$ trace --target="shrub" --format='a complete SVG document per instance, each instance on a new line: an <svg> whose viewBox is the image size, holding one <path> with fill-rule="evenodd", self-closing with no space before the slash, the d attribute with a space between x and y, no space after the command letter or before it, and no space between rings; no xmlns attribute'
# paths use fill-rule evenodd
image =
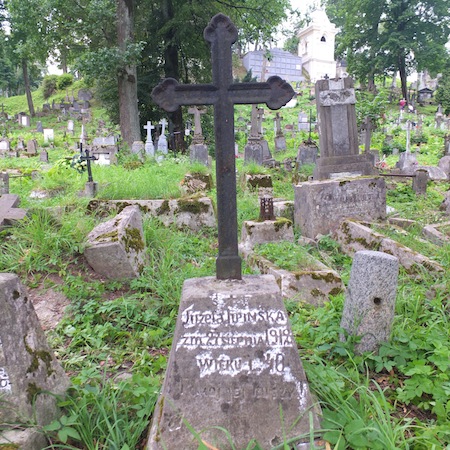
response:
<svg viewBox="0 0 450 450"><path fill-rule="evenodd" d="M67 88L69 86L73 84L74 78L72 74L63 74L59 76L57 80L57 86L58 90L63 90Z"/></svg>
<svg viewBox="0 0 450 450"><path fill-rule="evenodd" d="M42 83L43 93L44 99L47 99L56 92L58 77L57 75L48 75L46 76L45 76Z"/></svg>

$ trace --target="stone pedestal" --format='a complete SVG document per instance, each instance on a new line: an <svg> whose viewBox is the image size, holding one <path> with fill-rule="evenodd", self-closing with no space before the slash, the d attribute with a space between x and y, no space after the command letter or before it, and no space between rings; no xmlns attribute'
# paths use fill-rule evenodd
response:
<svg viewBox="0 0 450 450"><path fill-rule="evenodd" d="M328 234L338 227L342 220L348 218L369 221L383 220L386 216L386 191L385 180L381 177L374 178L364 178L306 182L295 185L294 221L295 225L300 227L302 235L313 239L319 234Z"/></svg>
<svg viewBox="0 0 450 450"><path fill-rule="evenodd" d="M264 159L263 154L263 148L261 144L258 140L253 141L249 141L246 145L244 149L244 161L247 163L254 163L262 165Z"/></svg>
<svg viewBox="0 0 450 450"><path fill-rule="evenodd" d="M275 150L278 151L283 151L287 149L286 139L284 135L280 135L275 137Z"/></svg>
<svg viewBox="0 0 450 450"><path fill-rule="evenodd" d="M397 258L389 254L376 251L358 251L354 257L341 323L341 327L351 335L360 336L362 340L354 347L357 353L368 351L376 351L381 342L389 341L395 310L395 304L399 263Z"/></svg>
<svg viewBox="0 0 450 450"><path fill-rule="evenodd" d="M209 166L209 158L207 146L204 144L191 144L189 148L190 152L190 159L191 163L197 162L202 164L206 166Z"/></svg>
<svg viewBox="0 0 450 450"><path fill-rule="evenodd" d="M315 164L318 157L318 149L317 145L313 143L311 144L305 142L298 147L298 151L296 161L299 167L308 164Z"/></svg>
<svg viewBox="0 0 450 450"><path fill-rule="evenodd" d="M85 184L85 188L84 195L87 197L95 197L97 193L98 187L98 183L96 182L88 182Z"/></svg>
<svg viewBox="0 0 450 450"><path fill-rule="evenodd" d="M185 280L177 323L163 389L153 416L153 421L146 450L178 449L197 450L199 443L188 428L186 423L200 434L200 438L210 446L225 450L246 448L251 439L256 439L261 447L267 449L283 443L283 436L287 439L304 434L308 434L310 430L319 428L319 422L279 290L273 276L247 276L240 280L221 280L211 277ZM222 430L214 427L221 427L229 432L233 440L233 447ZM309 423L311 411L313 423ZM307 437L302 442L310 442Z"/></svg>
<svg viewBox="0 0 450 450"><path fill-rule="evenodd" d="M415 177L413 179L412 187L414 192L418 195L425 195L427 190L427 186L429 178L428 172L423 169L419 169L414 172Z"/></svg>
<svg viewBox="0 0 450 450"><path fill-rule="evenodd" d="M325 157L321 157L317 159L313 176L314 180L321 180L352 176L353 177L375 175L376 171L373 166L373 159L367 154L359 154L357 155L348 155Z"/></svg>

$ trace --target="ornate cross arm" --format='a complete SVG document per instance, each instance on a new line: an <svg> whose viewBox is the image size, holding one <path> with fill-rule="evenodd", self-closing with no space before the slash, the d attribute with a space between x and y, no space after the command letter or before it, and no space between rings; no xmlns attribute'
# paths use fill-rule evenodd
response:
<svg viewBox="0 0 450 450"><path fill-rule="evenodd" d="M166 78L152 90L152 98L158 106L168 112L175 112L180 106L189 105L210 105L215 103L219 97L218 90L214 85L210 84L183 85L178 83L174 78Z"/></svg>

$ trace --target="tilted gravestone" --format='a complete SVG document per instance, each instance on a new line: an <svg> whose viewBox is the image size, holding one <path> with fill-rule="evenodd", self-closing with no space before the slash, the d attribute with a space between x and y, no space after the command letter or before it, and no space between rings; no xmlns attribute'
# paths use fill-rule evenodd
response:
<svg viewBox="0 0 450 450"><path fill-rule="evenodd" d="M306 434L320 425L313 407L308 385L291 331L279 288L273 276L247 276L242 279L240 258L238 254L234 136L234 104L265 103L272 109L278 109L294 95L292 87L278 77L272 77L265 83L233 83L231 45L237 40L237 30L228 17L218 14L212 18L204 33L204 37L211 45L213 83L205 85L179 85L174 79L166 79L152 91L154 101L168 111L173 111L182 105L214 105L216 146L217 204L219 235L219 255L216 262L216 277L198 278L185 281L174 338L163 389L154 414L147 449L154 450L182 448L186 450L197 449L198 443L189 428L201 432L201 437L207 444L225 450L233 447L219 427L229 432L236 448L245 448L251 439L256 439L264 449L283 443L283 439Z"/></svg>
<svg viewBox="0 0 450 450"><path fill-rule="evenodd" d="M375 172L370 160L366 154L359 154L357 126L355 107L356 100L352 78L347 78L320 80L316 82L316 98L319 128L319 136L320 158L316 164L314 179L319 180L346 176L373 175Z"/></svg>
<svg viewBox="0 0 450 450"><path fill-rule="evenodd" d="M56 395L64 394L69 385L69 380L48 345L32 304L17 275L8 273L0 273L0 415L0 421L3 429L0 435L0 449L4 444L8 448L21 448L29 450L40 450L47 446L45 437L31 428L18 431L17 423L35 422L39 426L47 425L56 418L58 413ZM11 423L11 427L4 426Z"/></svg>
<svg viewBox="0 0 450 450"><path fill-rule="evenodd" d="M138 277L142 271L146 262L145 247L142 225L142 219L139 207L134 205L125 207L119 214L109 221L100 224L91 231L87 238L87 243L84 254L89 264L95 272L110 279L125 279Z"/></svg>
<svg viewBox="0 0 450 450"><path fill-rule="evenodd" d="M363 250L355 253L342 316L341 326L349 335L358 336L362 339L355 346L355 351L359 353L367 351L376 351L382 342L387 342L390 338L392 324L394 317L399 262L397 258L386 253L375 251Z"/></svg>

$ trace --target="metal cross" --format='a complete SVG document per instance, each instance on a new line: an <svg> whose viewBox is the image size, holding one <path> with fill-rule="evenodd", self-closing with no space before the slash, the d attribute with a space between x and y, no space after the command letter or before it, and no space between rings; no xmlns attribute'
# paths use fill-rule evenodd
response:
<svg viewBox="0 0 450 450"><path fill-rule="evenodd" d="M233 83L231 46L237 39L237 29L228 17L222 14L216 14L204 30L204 39L211 44L212 70L212 84L180 85L175 79L167 78L152 90L152 98L161 107L169 112L173 112L183 105L214 105L214 114L216 153L216 170L219 254L216 263L216 279L241 279L241 259L238 253L237 209L236 192L236 176L234 142L234 105L266 103L270 109L279 109L293 97L294 93L292 86L277 76L270 77L267 82L255 83Z"/></svg>
<svg viewBox="0 0 450 450"><path fill-rule="evenodd" d="M83 153L83 147L81 143L80 144L80 160L82 161L86 161L87 165L88 177L88 182L93 182L93 179L91 167L91 161L97 160L97 159L94 155L90 156L89 154L89 150L87 148L84 152L84 156Z"/></svg>

